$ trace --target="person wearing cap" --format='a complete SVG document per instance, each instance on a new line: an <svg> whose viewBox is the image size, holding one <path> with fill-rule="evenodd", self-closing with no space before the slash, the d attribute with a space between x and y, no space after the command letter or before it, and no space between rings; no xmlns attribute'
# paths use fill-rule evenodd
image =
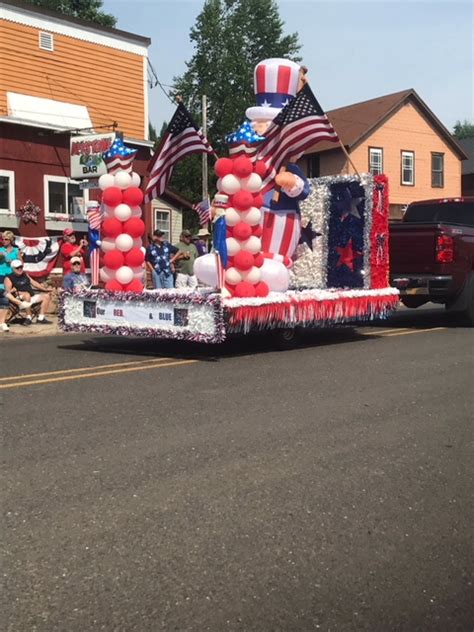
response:
<svg viewBox="0 0 474 632"><path fill-rule="evenodd" d="M173 268L174 262L179 255L179 249L165 240L165 233L158 229L154 231L152 239L146 250L145 259L147 268L152 273L153 287L156 289L171 289L174 287Z"/></svg>
<svg viewBox="0 0 474 632"><path fill-rule="evenodd" d="M201 228L196 235L193 235L192 240L198 252L198 257L208 254L208 240L210 236L209 231L205 228Z"/></svg>
<svg viewBox="0 0 474 632"><path fill-rule="evenodd" d="M84 289L90 286L90 282L88 277L85 273L81 272L81 268L83 263L81 257L74 256L70 259L72 271L63 277L63 288L69 290L76 291L74 290Z"/></svg>
<svg viewBox="0 0 474 632"><path fill-rule="evenodd" d="M37 321L40 324L51 324L51 321L46 319L45 314L49 306L50 298L50 294L53 290L38 282L23 271L23 262L20 260L11 261L12 273L5 278L4 282L5 286L5 294L8 299L20 308L20 310L25 309L27 316L24 325L31 325L32 321L31 305L41 303L40 312ZM35 289L40 291L42 293L35 293Z"/></svg>
<svg viewBox="0 0 474 632"><path fill-rule="evenodd" d="M76 236L71 228L66 228L63 232L63 242L60 249L60 252L63 258L63 276L64 276L71 272L71 258L75 256L83 257L88 243L86 239L81 239L79 242L79 246L76 242ZM85 274L85 267L84 262L82 259L81 268L81 272Z"/></svg>
<svg viewBox="0 0 474 632"><path fill-rule="evenodd" d="M192 233L186 229L181 232L179 243L175 245L179 251L178 257L176 259L176 288L197 288L197 278L194 273L194 262L198 255L198 251L196 247L192 242Z"/></svg>

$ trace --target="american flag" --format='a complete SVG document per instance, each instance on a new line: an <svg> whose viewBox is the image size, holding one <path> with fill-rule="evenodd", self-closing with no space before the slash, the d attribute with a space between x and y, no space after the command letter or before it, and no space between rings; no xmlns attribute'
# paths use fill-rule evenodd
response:
<svg viewBox="0 0 474 632"><path fill-rule="evenodd" d="M210 207L210 202L209 198L203 200L198 203L194 204L192 208L198 213L199 217L199 222L201 227L207 225L211 218Z"/></svg>
<svg viewBox="0 0 474 632"><path fill-rule="evenodd" d="M149 166L150 176L145 195L145 201L148 202L162 195L172 174L175 164L188 155L198 153L214 153L213 149L193 120L190 114L182 103L179 103L176 111Z"/></svg>
<svg viewBox="0 0 474 632"><path fill-rule="evenodd" d="M92 285L99 285L99 279L100 255L100 249L98 243L100 239L100 228L103 216L103 210L100 204L91 202L88 206L87 211L87 217L89 225L88 235L89 239L89 255L91 274L91 279Z"/></svg>
<svg viewBox="0 0 474 632"><path fill-rule="evenodd" d="M289 102L273 120L265 135L265 140L260 146L256 158L263 160L270 172L264 182L264 192L272 188L272 181L279 170L286 162L295 162L308 149L318 142L325 140L336 142L340 140L309 86L305 84L296 97Z"/></svg>
<svg viewBox="0 0 474 632"><path fill-rule="evenodd" d="M245 155L251 159L255 156L258 148L258 144L265 140L265 138L257 134L253 129L249 121L245 121L236 132L233 133L226 136L226 142L229 146L229 153L233 158L238 156Z"/></svg>
<svg viewBox="0 0 474 632"><path fill-rule="evenodd" d="M132 172L132 164L138 150L133 150L126 147L120 137L116 137L109 150L102 155L107 166L108 173L113 174L120 170L124 170L128 172Z"/></svg>

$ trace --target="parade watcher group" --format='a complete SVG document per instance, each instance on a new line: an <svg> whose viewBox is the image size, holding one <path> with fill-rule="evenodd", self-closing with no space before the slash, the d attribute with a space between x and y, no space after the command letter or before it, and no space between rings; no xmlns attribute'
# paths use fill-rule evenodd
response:
<svg viewBox="0 0 474 632"><path fill-rule="evenodd" d="M46 316L50 307L51 297L55 289L37 281L25 271L21 251L15 244L15 235L10 231L4 231L0 240L0 330L7 333L10 328L7 320L9 315L17 317L22 326L50 324ZM210 233L205 229L200 229L197 235L193 235L189 230L183 230L178 243L174 245L165 239L165 232L156 229L146 250L145 261L146 268L151 274L153 289L194 288L198 285L193 269L196 258L208 252ZM64 229L60 251L63 261L63 288L74 291L91 286L91 282L86 270L84 258L87 252L88 244L86 239L78 239L72 229Z"/></svg>

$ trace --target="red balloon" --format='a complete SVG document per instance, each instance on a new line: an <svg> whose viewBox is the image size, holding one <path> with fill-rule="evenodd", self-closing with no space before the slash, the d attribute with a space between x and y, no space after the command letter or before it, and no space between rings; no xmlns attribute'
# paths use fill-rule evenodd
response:
<svg viewBox="0 0 474 632"><path fill-rule="evenodd" d="M262 254L260 253L256 255L254 255L254 263L253 265L259 268L262 267L262 266L264 262L264 258Z"/></svg>
<svg viewBox="0 0 474 632"><path fill-rule="evenodd" d="M248 297L254 297L256 294L256 290L254 286L250 283L246 281L241 281L236 285L235 290L235 296L244 298Z"/></svg>
<svg viewBox="0 0 474 632"><path fill-rule="evenodd" d="M269 289L268 285L264 281L260 281L260 282L256 284L255 289L256 296L260 297L264 297L268 295L269 291Z"/></svg>
<svg viewBox="0 0 474 632"><path fill-rule="evenodd" d="M240 241L244 241L248 239L251 235L251 227L247 224L243 222L239 222L236 226L233 227L233 236Z"/></svg>
<svg viewBox="0 0 474 632"><path fill-rule="evenodd" d="M129 187L123 191L122 198L123 196L123 203L127 204L130 206L139 206L143 201L144 196L142 190L137 187Z"/></svg>
<svg viewBox="0 0 474 632"><path fill-rule="evenodd" d="M263 196L259 193L258 193L253 196L253 206L257 207L255 208L260 208L263 204Z"/></svg>
<svg viewBox="0 0 474 632"><path fill-rule="evenodd" d="M143 264L144 258L144 254L140 248L132 248L131 250L124 254L125 263L123 264L131 267L137 267Z"/></svg>
<svg viewBox="0 0 474 632"><path fill-rule="evenodd" d="M138 279L133 279L130 283L123 287L126 291L139 293L143 291L144 287L142 282Z"/></svg>
<svg viewBox="0 0 474 632"><path fill-rule="evenodd" d="M232 199L232 203L235 209L243 211L248 209L254 205L254 197L249 191L241 190L233 195Z"/></svg>
<svg viewBox="0 0 474 632"><path fill-rule="evenodd" d="M234 267L234 257L232 256L228 256L227 263L227 267Z"/></svg>
<svg viewBox="0 0 474 632"><path fill-rule="evenodd" d="M254 257L251 253L241 250L234 256L234 265L237 269L245 271L250 269L254 263Z"/></svg>
<svg viewBox="0 0 474 632"><path fill-rule="evenodd" d="M263 232L262 226L257 224L258 225L253 226L252 229L252 235L259 237L261 237Z"/></svg>
<svg viewBox="0 0 474 632"><path fill-rule="evenodd" d="M105 285L105 289L111 291L122 291L124 287L121 283L114 279L115 280L108 281Z"/></svg>
<svg viewBox="0 0 474 632"><path fill-rule="evenodd" d="M122 203L122 192L120 188L116 187L110 187L105 189L102 195L102 199L103 203L110 207L114 207L121 203Z"/></svg>
<svg viewBox="0 0 474 632"><path fill-rule="evenodd" d="M124 232L135 238L141 237L145 231L145 225L142 219L136 217L132 217L124 223L123 228L123 232Z"/></svg>
<svg viewBox="0 0 474 632"><path fill-rule="evenodd" d="M237 177L242 178L246 178L252 173L253 169L253 165L250 159L245 156L241 156L234 160L233 165L233 172Z"/></svg>
<svg viewBox="0 0 474 632"><path fill-rule="evenodd" d="M233 236L233 227L227 227L226 230L226 238L229 238Z"/></svg>
<svg viewBox="0 0 474 632"><path fill-rule="evenodd" d="M221 158L216 161L214 166L215 172L218 177L221 178L228 174L232 173L233 167L233 160L229 158Z"/></svg>
<svg viewBox="0 0 474 632"><path fill-rule="evenodd" d="M117 249L105 253L103 260L105 267L115 270L124 265L124 256L121 251Z"/></svg>
<svg viewBox="0 0 474 632"><path fill-rule="evenodd" d="M109 237L114 238L123 232L122 226L122 222L115 218L106 218L102 224L101 229L105 237Z"/></svg>
<svg viewBox="0 0 474 632"><path fill-rule="evenodd" d="M263 161L264 160L257 160L255 163L254 168L254 172L261 176L263 179L267 173L267 169Z"/></svg>

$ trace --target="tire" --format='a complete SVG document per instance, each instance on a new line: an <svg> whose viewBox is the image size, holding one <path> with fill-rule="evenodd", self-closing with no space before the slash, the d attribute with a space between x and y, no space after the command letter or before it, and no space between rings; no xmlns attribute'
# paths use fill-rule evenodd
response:
<svg viewBox="0 0 474 632"><path fill-rule="evenodd" d="M295 328L282 328L282 329L273 330L272 334L275 345L278 350L287 350L295 348L298 344L301 338L301 333L299 329Z"/></svg>
<svg viewBox="0 0 474 632"><path fill-rule="evenodd" d="M448 312L459 316L464 324L471 327L474 326L474 272L471 272L465 284L463 289L457 298L452 302L446 305L446 308Z"/></svg>
<svg viewBox="0 0 474 632"><path fill-rule="evenodd" d="M408 308L417 308L424 304L428 302L428 299L424 298L425 297L409 296L404 296L400 299L404 306Z"/></svg>

